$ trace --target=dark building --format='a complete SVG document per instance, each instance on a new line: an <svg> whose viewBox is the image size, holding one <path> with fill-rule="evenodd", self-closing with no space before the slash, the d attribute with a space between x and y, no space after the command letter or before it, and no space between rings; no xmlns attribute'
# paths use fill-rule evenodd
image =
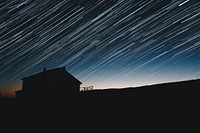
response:
<svg viewBox="0 0 200 133"><path fill-rule="evenodd" d="M44 68L44 71L40 73L27 77L26 77L22 79L23 81L22 90L16 91L16 98L21 97L28 97L26 98L33 97L54 96L65 96L71 94L77 94L80 90L80 85L83 84L72 75L65 70L65 67L60 67L62 68L58 68L50 70L46 70L46 68Z"/></svg>

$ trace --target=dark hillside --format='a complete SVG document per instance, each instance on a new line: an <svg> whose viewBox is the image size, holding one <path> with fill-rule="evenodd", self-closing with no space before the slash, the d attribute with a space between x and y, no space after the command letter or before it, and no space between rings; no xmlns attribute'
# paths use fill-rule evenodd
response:
<svg viewBox="0 0 200 133"><path fill-rule="evenodd" d="M70 95L67 97L54 96L31 99L20 99L0 98L0 109L2 116L1 118L5 117L12 120L18 121L28 121L34 123L36 122L41 125L46 124L58 125L62 124L62 128L66 130L71 129L75 130L79 128L73 128L78 125L83 126L88 130L91 126L96 127L99 129L103 129L108 128L104 125L108 124L107 127L112 128L108 125L127 125L127 124L131 125L129 128L135 124L142 125L146 122L147 125L152 124L151 121L156 121L161 125L163 124L159 122L171 121L169 123L186 122L186 119L197 119L197 114L199 114L199 107L198 107L200 99L199 94L200 80L190 80L192 81L187 81L146 86L134 88L114 89L97 90L89 91L85 91L81 92L76 95Z"/></svg>
<svg viewBox="0 0 200 133"><path fill-rule="evenodd" d="M114 89L97 90L87 91L82 91L75 95L62 96L62 97L58 95L52 96L43 97L31 99L17 99L1 98L1 106L5 105L11 107L20 109L21 104L23 109L24 106L32 108L32 107L37 108L43 108L54 107L54 106L63 108L68 110L70 108L80 110L83 108L86 110L91 110L95 109L100 110L104 108L110 109L117 108L122 108L120 107L131 109L135 106L145 105L148 106L178 105L181 106L189 105L198 104L200 100L199 93L200 95L200 80L192 80L188 81L184 81L180 82L168 83L154 85L138 87L134 88Z"/></svg>

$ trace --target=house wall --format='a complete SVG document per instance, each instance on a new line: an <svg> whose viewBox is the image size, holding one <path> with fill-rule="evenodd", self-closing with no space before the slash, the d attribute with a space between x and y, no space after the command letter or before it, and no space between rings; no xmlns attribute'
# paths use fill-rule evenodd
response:
<svg viewBox="0 0 200 133"><path fill-rule="evenodd" d="M57 95L61 94L62 95L73 94L78 93L80 89L80 85L79 83L72 80L66 79L67 78L57 77L56 76L54 77L41 79L29 80L24 80L22 90L27 94L36 95L34 96L47 95Z"/></svg>

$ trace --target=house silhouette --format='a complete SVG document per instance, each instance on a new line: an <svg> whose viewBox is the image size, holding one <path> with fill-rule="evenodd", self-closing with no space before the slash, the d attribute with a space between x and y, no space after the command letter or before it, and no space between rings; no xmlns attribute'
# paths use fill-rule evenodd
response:
<svg viewBox="0 0 200 133"><path fill-rule="evenodd" d="M82 83L72 75L65 70L65 67L61 67L61 68L52 69L50 70L46 70L46 68L44 68L43 72L27 77L21 79L23 80L22 90L16 91L16 98L22 97L25 98L46 97L44 96L64 96L73 94L77 94L80 90L80 86Z"/></svg>

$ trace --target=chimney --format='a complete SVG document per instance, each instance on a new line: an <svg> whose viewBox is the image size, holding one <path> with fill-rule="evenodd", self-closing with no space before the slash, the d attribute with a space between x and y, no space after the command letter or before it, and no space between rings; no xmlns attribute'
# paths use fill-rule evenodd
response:
<svg viewBox="0 0 200 133"><path fill-rule="evenodd" d="M47 71L46 70L46 68L43 68L43 72Z"/></svg>
<svg viewBox="0 0 200 133"><path fill-rule="evenodd" d="M66 68L67 67L63 66L63 69L66 70Z"/></svg>

